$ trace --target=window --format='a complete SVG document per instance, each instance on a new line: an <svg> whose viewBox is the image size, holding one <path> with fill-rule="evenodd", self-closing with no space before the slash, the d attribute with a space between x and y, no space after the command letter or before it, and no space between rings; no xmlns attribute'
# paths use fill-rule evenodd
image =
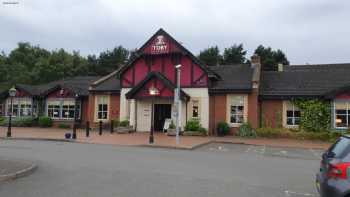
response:
<svg viewBox="0 0 350 197"><path fill-rule="evenodd" d="M350 119L350 102L340 101L336 101L335 104L335 126L339 128L347 128L349 127Z"/></svg>
<svg viewBox="0 0 350 197"><path fill-rule="evenodd" d="M193 100L192 103L192 118L199 118L199 101L197 100Z"/></svg>
<svg viewBox="0 0 350 197"><path fill-rule="evenodd" d="M108 118L108 98L110 97L106 96L98 96L97 99L97 119L100 120L107 120Z"/></svg>
<svg viewBox="0 0 350 197"><path fill-rule="evenodd" d="M244 96L232 96L229 101L230 103L230 123L235 124L239 124L244 122Z"/></svg>
<svg viewBox="0 0 350 197"><path fill-rule="evenodd" d="M289 102L287 102L286 107L286 125L289 126L298 126L300 124L300 120L301 114L299 108L294 105L293 103Z"/></svg>
<svg viewBox="0 0 350 197"><path fill-rule="evenodd" d="M12 109L11 106L11 98L7 99L7 108L6 113L8 117L11 113L12 111L12 116L16 117L31 116L32 114L32 99L30 98L13 98L12 103Z"/></svg>
<svg viewBox="0 0 350 197"><path fill-rule="evenodd" d="M71 120L75 118L75 100L73 99L69 99L71 100L64 100L60 101L56 100L49 100L47 106L47 115L52 118L55 119L64 119ZM77 117L80 118L80 104L78 101L77 108Z"/></svg>

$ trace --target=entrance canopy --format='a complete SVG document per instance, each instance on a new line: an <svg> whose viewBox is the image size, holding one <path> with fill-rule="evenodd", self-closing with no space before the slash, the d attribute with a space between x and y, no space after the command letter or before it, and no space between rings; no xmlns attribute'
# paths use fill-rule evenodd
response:
<svg viewBox="0 0 350 197"><path fill-rule="evenodd" d="M172 82L165 77L165 76L158 72L150 72L141 82L134 87L125 95L127 99L135 99L150 98L155 96L158 98L174 98L174 91L176 87ZM185 101L188 101L190 97L186 93L181 90L180 95L181 99ZM149 90L151 89L155 89L158 91L156 95L151 95Z"/></svg>

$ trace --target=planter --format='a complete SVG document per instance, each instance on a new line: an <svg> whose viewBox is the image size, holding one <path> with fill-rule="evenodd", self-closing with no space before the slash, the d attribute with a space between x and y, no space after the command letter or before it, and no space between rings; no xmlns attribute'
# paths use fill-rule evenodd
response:
<svg viewBox="0 0 350 197"><path fill-rule="evenodd" d="M171 128L167 129L167 135L170 136L176 136L176 129L169 129Z"/></svg>
<svg viewBox="0 0 350 197"><path fill-rule="evenodd" d="M127 126L129 127L117 127L116 129L117 133L121 134L125 134L130 133L133 131L133 127L131 126Z"/></svg>
<svg viewBox="0 0 350 197"><path fill-rule="evenodd" d="M224 130L224 128L220 127L218 127L217 130L217 135L221 137L225 135Z"/></svg>
<svg viewBox="0 0 350 197"><path fill-rule="evenodd" d="M206 134L196 131L186 131L182 134L185 136L206 136Z"/></svg>

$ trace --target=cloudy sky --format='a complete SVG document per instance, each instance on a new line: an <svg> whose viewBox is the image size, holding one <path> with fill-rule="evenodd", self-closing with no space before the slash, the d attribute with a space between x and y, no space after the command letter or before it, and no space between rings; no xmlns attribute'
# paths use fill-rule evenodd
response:
<svg viewBox="0 0 350 197"><path fill-rule="evenodd" d="M196 55L200 50L216 44L222 49L236 43L243 43L250 55L259 44L281 49L286 53L292 64L317 63L333 63L350 62L350 0L204 0L64 0L0 0L0 50L8 52L16 46L17 42L24 41L50 49L64 48L70 51L78 49L82 55L97 54L102 51L120 45L131 49L140 47L160 26Z"/></svg>

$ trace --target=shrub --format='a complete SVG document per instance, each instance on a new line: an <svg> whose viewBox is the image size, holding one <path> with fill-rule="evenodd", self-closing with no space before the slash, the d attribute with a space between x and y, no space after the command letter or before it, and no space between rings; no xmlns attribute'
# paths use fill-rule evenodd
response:
<svg viewBox="0 0 350 197"><path fill-rule="evenodd" d="M176 127L174 123L173 122L172 120L169 126L169 129L175 129Z"/></svg>
<svg viewBox="0 0 350 197"><path fill-rule="evenodd" d="M119 127L120 125L120 121L119 120L115 120L113 121L114 127Z"/></svg>
<svg viewBox="0 0 350 197"><path fill-rule="evenodd" d="M286 138L304 140L317 140L324 141L333 142L338 138L344 134L345 133L334 131L329 131L325 130L318 132L297 131L284 128L259 128L257 129L256 130L257 136L261 137L272 138Z"/></svg>
<svg viewBox="0 0 350 197"><path fill-rule="evenodd" d="M243 123L239 128L238 132L238 136L243 137L256 137L257 135L255 131L251 126L250 123Z"/></svg>
<svg viewBox="0 0 350 197"><path fill-rule="evenodd" d="M124 120L120 122L119 121L119 126L122 127L128 127L130 123L128 120Z"/></svg>
<svg viewBox="0 0 350 197"><path fill-rule="evenodd" d="M217 132L219 136L221 136L228 135L230 130L230 129L229 125L225 122L219 122L217 125Z"/></svg>
<svg viewBox="0 0 350 197"><path fill-rule="evenodd" d="M11 121L11 125L14 127L30 127L34 125L35 121L32 117L23 117L21 118L13 118ZM4 120L0 121L0 125L3 126L7 126L9 122L9 119L2 119Z"/></svg>
<svg viewBox="0 0 350 197"><path fill-rule="evenodd" d="M38 121L38 125L41 127L51 127L52 125L52 120L51 118L46 116L41 116L43 117L39 117Z"/></svg>
<svg viewBox="0 0 350 197"><path fill-rule="evenodd" d="M199 130L201 127L200 122L198 120L192 119L188 121L185 127L185 130L188 131L199 131Z"/></svg>
<svg viewBox="0 0 350 197"><path fill-rule="evenodd" d="M5 118L0 116L0 125L5 122Z"/></svg>
<svg viewBox="0 0 350 197"><path fill-rule="evenodd" d="M67 129L71 128L71 125L62 123L61 122L58 126L58 127L63 129Z"/></svg>
<svg viewBox="0 0 350 197"><path fill-rule="evenodd" d="M207 135L207 129L206 128L200 127L198 131L204 135Z"/></svg>
<svg viewBox="0 0 350 197"><path fill-rule="evenodd" d="M323 101L315 99L316 100L311 100L299 99L292 102L299 107L301 111L300 128L306 131L311 132L321 132L330 129L331 111L330 103L328 102Z"/></svg>

